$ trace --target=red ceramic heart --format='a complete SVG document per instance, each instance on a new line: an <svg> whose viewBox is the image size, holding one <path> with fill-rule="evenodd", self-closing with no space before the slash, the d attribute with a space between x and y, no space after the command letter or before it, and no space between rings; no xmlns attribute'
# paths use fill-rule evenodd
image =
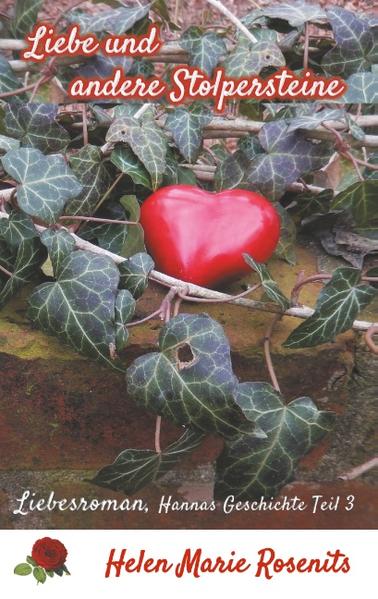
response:
<svg viewBox="0 0 378 599"><path fill-rule="evenodd" d="M164 273L185 281L208 287L245 275L250 271L243 258L242 253L249 253L257 262L265 262L273 253L278 242L280 231L280 219L272 204L262 196L256 193L238 189L225 191L218 193L210 193L193 186L181 185L175 185L161 188L155 192L142 204L141 221L145 234L146 247L154 259L157 269Z"/></svg>

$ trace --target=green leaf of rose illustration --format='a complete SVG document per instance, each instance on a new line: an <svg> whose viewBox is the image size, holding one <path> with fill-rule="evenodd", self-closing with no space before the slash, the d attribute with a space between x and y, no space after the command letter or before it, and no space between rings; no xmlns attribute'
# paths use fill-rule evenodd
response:
<svg viewBox="0 0 378 599"><path fill-rule="evenodd" d="M179 42L180 46L189 53L190 57L189 64L196 67L210 75L219 62L222 56L226 54L226 47L223 39L214 32L203 32L200 27L192 26L183 33Z"/></svg>
<svg viewBox="0 0 378 599"><path fill-rule="evenodd" d="M30 298L28 314L31 320L43 330L59 337L78 351L102 362L118 370L123 370L118 362L111 359L112 349L123 349L127 332L120 338L119 326L124 326L133 316L135 302L128 290L122 290L119 298L118 288L120 277L117 267L110 258L79 250L71 253L60 264L56 282L43 284L37 287ZM121 341L121 347L117 346L117 340Z"/></svg>
<svg viewBox="0 0 378 599"><path fill-rule="evenodd" d="M202 142L202 132L204 127L209 124L212 119L212 113L208 107L199 104L195 104L190 107L178 107L168 115L165 126L172 133L174 141L183 157L190 163L194 163L198 156Z"/></svg>
<svg viewBox="0 0 378 599"><path fill-rule="evenodd" d="M9 276L0 271L0 308L4 306L22 287L33 279L46 256L46 252L35 229L31 220L27 216L20 213L12 213L8 219L0 219L0 265L12 274Z"/></svg>
<svg viewBox="0 0 378 599"><path fill-rule="evenodd" d="M68 133L56 120L58 113L58 105L50 104L37 104L31 103L25 104L18 101L14 101L6 105L5 110L5 117L4 121L7 134L19 140L22 146L29 146L38 149L44 153L56 153L64 150L70 141L70 137Z"/></svg>
<svg viewBox="0 0 378 599"><path fill-rule="evenodd" d="M123 142L128 144L147 170L151 176L152 188L156 189L159 185L166 167L167 140L162 130L155 122L153 115L146 113L140 120L136 119L130 116L122 116L116 119L109 128L106 138L107 143L112 143Z"/></svg>
<svg viewBox="0 0 378 599"><path fill-rule="evenodd" d="M253 424L247 420L233 398L233 394L237 381L233 373L230 356L230 346L221 326L206 314L193 315L179 314L162 328L159 338L160 352L150 353L139 358L127 369L127 382L128 392L137 404L171 420L179 425L193 425L202 431L217 432L224 437L254 430Z"/></svg>
<svg viewBox="0 0 378 599"><path fill-rule="evenodd" d="M319 411L311 399L307 397L299 398L285 405L282 397L268 382L240 383L234 398L248 419L254 422L266 435L265 439L250 435L240 435L230 440L226 440L224 450L217 460L216 469L215 498L222 499L231 494L240 500L258 499L262 496L270 497L276 495L283 485L291 481L298 461L333 427L334 413Z"/></svg>
<svg viewBox="0 0 378 599"><path fill-rule="evenodd" d="M314 346L331 341L339 334L351 328L354 320L362 309L370 303L377 293L375 288L361 282L361 271L351 267L341 267L336 269L331 279L324 287L318 297L314 314L293 331L283 345L291 349Z"/></svg>
<svg viewBox="0 0 378 599"><path fill-rule="evenodd" d="M22 576L24 576L28 575L32 573L32 568L30 564L28 563L19 563L14 569L14 574Z"/></svg>
<svg viewBox="0 0 378 599"><path fill-rule="evenodd" d="M253 270L257 272L260 278L263 287L268 297L280 306L283 310L287 310L290 306L290 302L285 296L279 288L277 283L273 280L265 264L257 263L252 257L245 253L243 256L246 262Z"/></svg>
<svg viewBox="0 0 378 599"><path fill-rule="evenodd" d="M98 203L109 187L111 183L111 174L102 154L98 147L91 145L85 145L75 154L70 157L69 163L72 171L82 186L81 192L68 202L65 207L65 215L92 215L96 208Z"/></svg>
<svg viewBox="0 0 378 599"><path fill-rule="evenodd" d="M154 267L154 263L151 257L146 252L139 252L118 265L121 277L120 280L120 287L123 288L128 289L135 299L141 297L148 285L148 277L151 271Z"/></svg>
<svg viewBox="0 0 378 599"><path fill-rule="evenodd" d="M149 484L154 482L165 474L175 466L181 459L189 454L199 446L204 437L204 434L189 427L179 439L170 445L160 453L151 450L135 449L128 449L123 451L112 464L101 469L90 482L116 491L121 491L127 494L132 494Z"/></svg>
<svg viewBox="0 0 378 599"><path fill-rule="evenodd" d="M335 39L336 44L332 49L327 52L322 61L322 66L327 73L334 75L339 75L345 78L358 72L370 71L371 67L376 61L376 40L374 34L373 28L370 27L369 20L360 17L351 11L336 6L327 10L327 15L330 21Z"/></svg>
<svg viewBox="0 0 378 599"><path fill-rule="evenodd" d="M18 182L17 189L17 201L21 209L27 214L38 218L49 224L55 223L63 211L66 202L79 194L83 188L67 165L62 155L54 155L44 156L39 150L30 148L21 148L9 152L1 159L4 169Z"/></svg>
<svg viewBox="0 0 378 599"><path fill-rule="evenodd" d="M261 154L257 154L250 164L246 174L246 181L251 189L256 189L268 197L271 201L277 200L281 197L289 185L305 174L318 169L328 162L331 152L331 146L326 143L315 144L307 140L301 132L297 131L288 132L288 126L286 122L281 120L265 124L257 136L265 152Z"/></svg>
<svg viewBox="0 0 378 599"><path fill-rule="evenodd" d="M38 566L33 569L33 575L35 579L36 579L38 583L44 584L46 580L46 573L44 568Z"/></svg>

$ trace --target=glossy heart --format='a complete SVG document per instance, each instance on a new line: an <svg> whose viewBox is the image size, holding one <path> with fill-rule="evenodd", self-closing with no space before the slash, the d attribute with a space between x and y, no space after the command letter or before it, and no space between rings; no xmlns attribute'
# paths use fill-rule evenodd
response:
<svg viewBox="0 0 378 599"><path fill-rule="evenodd" d="M164 273L185 281L208 287L245 275L250 271L243 258L242 253L249 253L257 262L265 262L273 253L278 242L280 231L280 219L272 204L262 196L256 193L243 190L229 190L218 193L210 193L193 186L181 185L175 185L161 188L155 192L142 204L141 221L145 234L145 241L147 249L154 259L157 269Z"/></svg>

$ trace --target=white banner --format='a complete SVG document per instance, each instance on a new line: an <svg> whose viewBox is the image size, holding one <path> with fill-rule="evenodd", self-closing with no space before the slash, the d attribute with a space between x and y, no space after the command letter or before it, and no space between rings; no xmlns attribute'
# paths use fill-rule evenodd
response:
<svg viewBox="0 0 378 599"><path fill-rule="evenodd" d="M151 597L169 599L202 597L211 592L219 599L229 599L240 593L247 597L263 597L267 599L280 597L307 598L340 596L344 599L356 599L364 589L376 587L376 561L377 531L247 530L116 530L62 530L45 531L39 530L1 531L0 567L0 583L3 591L11 592L11 597L47 597L57 599L80 596L103 599L107 595L113 599L129 597ZM31 556L34 543L46 537L59 540L67 550L65 565L70 574L47 576L43 583L38 583L32 572L36 564L27 567L26 557ZM13 569L20 564L25 564L19 571L30 573L16 576Z"/></svg>

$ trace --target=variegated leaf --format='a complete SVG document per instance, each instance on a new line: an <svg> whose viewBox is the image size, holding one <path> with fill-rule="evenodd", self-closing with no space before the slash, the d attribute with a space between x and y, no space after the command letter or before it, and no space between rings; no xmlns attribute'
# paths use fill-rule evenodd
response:
<svg viewBox="0 0 378 599"><path fill-rule="evenodd" d="M128 289L135 299L137 299L142 296L148 284L148 278L151 271L154 267L154 263L151 257L146 252L139 252L118 265L121 277L120 280L120 287L123 288Z"/></svg>
<svg viewBox="0 0 378 599"><path fill-rule="evenodd" d="M180 46L188 52L190 56L190 65L197 67L210 76L214 69L218 64L220 60L226 53L226 47L224 41L220 36L213 32L204 32L198 27L192 26L184 32L179 41Z"/></svg>
<svg viewBox="0 0 378 599"><path fill-rule="evenodd" d="M111 176L110 171L99 148L92 145L86 145L80 149L77 153L71 156L69 162L73 172L82 186L82 191L65 206L65 213L68 215L92 215L98 203L111 184Z"/></svg>
<svg viewBox="0 0 378 599"><path fill-rule="evenodd" d="M198 157L199 152L202 144L202 132L204 127L209 124L212 119L212 114L209 108L200 104L196 104L189 107L179 107L174 109L174 111L169 113L165 125L167 129L171 132L176 145L185 159L190 163L194 163Z"/></svg>
<svg viewBox="0 0 378 599"><path fill-rule="evenodd" d="M257 272L260 278L263 287L267 295L272 301L276 303L285 311L290 307L290 302L282 292L278 286L278 284L272 278L265 264L259 263L254 260L250 255L244 253L243 257L246 262L253 270Z"/></svg>

